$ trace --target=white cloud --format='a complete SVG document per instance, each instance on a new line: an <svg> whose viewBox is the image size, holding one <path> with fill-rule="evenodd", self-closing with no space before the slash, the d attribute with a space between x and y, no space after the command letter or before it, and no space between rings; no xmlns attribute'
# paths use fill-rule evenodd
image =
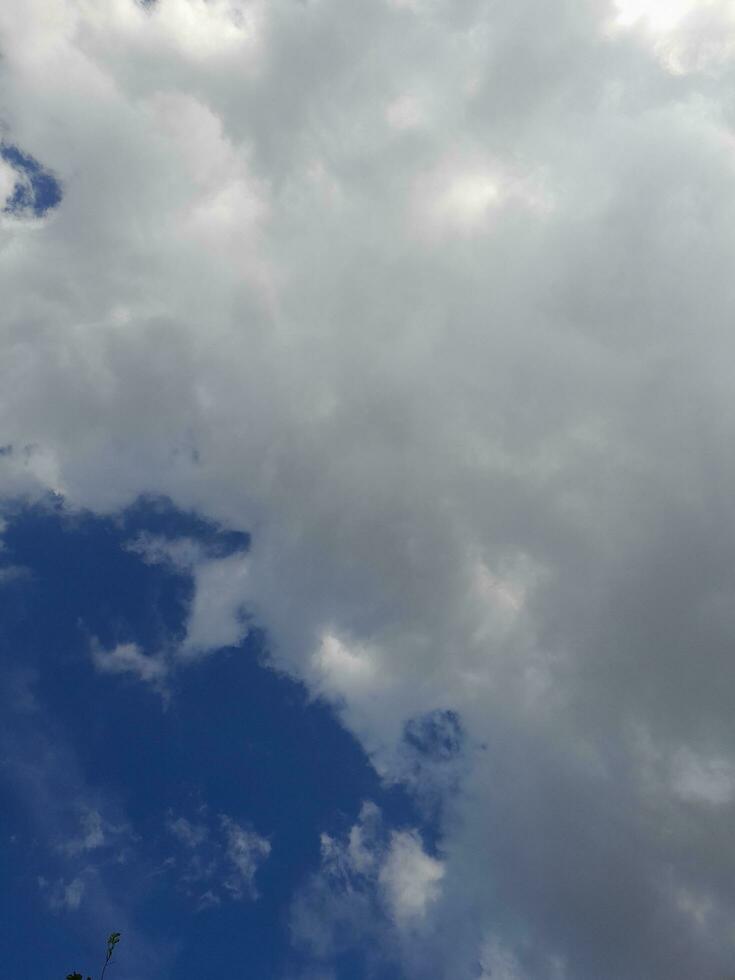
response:
<svg viewBox="0 0 735 980"><path fill-rule="evenodd" d="M440 884L444 871L443 864L424 852L421 842L415 833L405 832L393 832L388 853L378 876L394 918L402 924L425 915L428 908L440 895Z"/></svg>
<svg viewBox="0 0 735 980"><path fill-rule="evenodd" d="M200 542L190 537L170 538L142 532L127 544L127 550L138 555L148 564L170 564L176 568L190 572L205 556L204 548Z"/></svg>
<svg viewBox="0 0 735 980"><path fill-rule="evenodd" d="M150 655L143 653L135 643L127 643L119 644L110 650L103 649L97 641L93 640L90 647L93 663L99 672L111 674L122 674L129 673L141 680L152 684L161 691L165 690L165 682L169 669L167 662L161 655Z"/></svg>
<svg viewBox="0 0 735 980"><path fill-rule="evenodd" d="M50 908L56 912L78 910L82 902L85 892L85 882L78 876L67 882L59 878L55 883L51 884L43 877L39 878L39 886L42 892L46 892Z"/></svg>
<svg viewBox="0 0 735 980"><path fill-rule="evenodd" d="M496 939L489 939L482 949L481 962L482 973L479 980L518 980L524 980L517 961L514 955L502 946L504 945Z"/></svg>
<svg viewBox="0 0 735 980"><path fill-rule="evenodd" d="M675 792L684 799L704 802L714 805L723 805L731 803L735 797L735 764L723 758L706 759L686 750L681 750L675 754L673 762L673 787Z"/></svg>
<svg viewBox="0 0 735 980"><path fill-rule="evenodd" d="M79 878L74 878L64 889L63 902L66 907L73 910L77 909L81 903L84 892L84 882Z"/></svg>
<svg viewBox="0 0 735 980"><path fill-rule="evenodd" d="M426 111L420 100L415 94L405 93L390 102L385 111L386 120L390 126L398 130L410 130L421 126L426 120Z"/></svg>
<svg viewBox="0 0 735 980"><path fill-rule="evenodd" d="M351 946L373 948L372 958L393 962L401 960L403 947L423 932L427 911L439 899L444 868L442 862L426 853L417 830L389 831L384 825L381 810L369 800L363 804L357 821L341 839L325 833L321 834L321 869L305 885L294 904L292 915L292 929L297 943L312 954L316 961L327 960L336 953Z"/></svg>
<svg viewBox="0 0 735 980"><path fill-rule="evenodd" d="M191 822L183 816L180 816L175 819L171 819L168 825L169 829L182 843L191 848L195 848L206 840L208 836L208 831L205 825L201 824L195 824Z"/></svg>
<svg viewBox="0 0 735 980"><path fill-rule="evenodd" d="M617 11L616 19L617 23L623 26L631 26L642 20L648 28L656 32L663 32L668 31L675 27L689 14L696 8L700 0L614 0Z"/></svg>
<svg viewBox="0 0 735 980"><path fill-rule="evenodd" d="M202 911L208 908L215 907L221 904L221 897L210 889L208 889L200 896L197 908L198 911Z"/></svg>
<svg viewBox="0 0 735 980"><path fill-rule="evenodd" d="M245 601L248 593L248 560L245 552L236 552L223 558L209 558L205 546L200 542L188 537L170 539L147 534L141 534L128 545L129 550L138 554L149 563L168 563L192 576L194 585L194 598L188 613L185 640L174 652L176 656L186 659L239 643L247 636L248 628L244 618Z"/></svg>
<svg viewBox="0 0 735 980"><path fill-rule="evenodd" d="M227 646L238 644L247 636L248 628L244 618L244 602L247 586L248 566L245 554L238 552L223 558L208 558L206 549L202 543L187 537L169 539L146 534L142 534L128 544L128 549L150 564L166 563L192 577L194 588L194 597L188 613L184 640L153 653L144 653L136 643L122 643L106 651L95 637L90 642L91 659L99 672L111 674L130 674L145 683L149 683L168 701L170 693L167 683L172 670L177 664Z"/></svg>
<svg viewBox="0 0 735 980"><path fill-rule="evenodd" d="M202 807L195 822L181 815L170 817L167 824L168 831L184 849L177 858L172 857L167 863L166 870L178 876L180 884L189 895L196 900L198 911L219 904L225 899L236 901L257 899L256 875L271 853L271 842L248 825L240 823L230 816L223 814L215 821L208 820L207 809Z"/></svg>
<svg viewBox="0 0 735 980"><path fill-rule="evenodd" d="M640 33L665 68L678 75L694 72L712 73L726 70L735 55L735 11L729 0L615 0L616 14L613 23L614 29L632 30Z"/></svg>
<svg viewBox="0 0 735 980"><path fill-rule="evenodd" d="M221 820L226 839L226 856L236 872L225 880L224 885L235 897L240 897L244 892L254 898L258 896L254 881L257 870L270 854L271 846L269 841L252 830L239 825L231 817L223 816Z"/></svg>
<svg viewBox="0 0 735 980"><path fill-rule="evenodd" d="M65 840L59 846L59 851L72 858L81 856L104 849L108 850L118 848L126 842L131 836L130 828L125 824L115 824L104 817L100 810L92 806L83 806L79 818L79 832Z"/></svg>
<svg viewBox="0 0 735 980"><path fill-rule="evenodd" d="M731 380L735 183L730 91L732 36L729 4L697 5L675 21L609 3L446 3L338 4L161 2L146 11L128 1L6 0L0 9L6 135L63 180L63 205L43 222L2 222L0 412L3 421L0 487L8 497L62 490L70 506L112 513L142 492L169 494L178 505L253 534L248 556L168 555L194 575L196 591L182 654L193 656L244 637L243 610L268 632L273 661L333 702L382 775L443 788L441 894L424 906L421 939L436 975L472 980L490 934L521 976L546 976L561 961L570 980L719 976L732 964L732 842L729 838L734 542L729 511L735 480L729 460L735 417ZM445 780L429 757L408 776L402 738L411 720L442 709L455 711L467 736L461 772ZM160 678L162 661L126 644L97 654L100 668ZM353 924L388 914L376 889L356 889L343 911ZM358 880L384 861L363 839L344 860ZM395 939L406 976L427 976L416 942ZM657 748L653 762L635 734L643 729Z"/></svg>
<svg viewBox="0 0 735 980"><path fill-rule="evenodd" d="M101 814L96 810L90 810L82 815L81 822L83 830L83 835L77 840L69 843L65 846L70 853L75 853L79 851L86 851L95 849L101 846L105 843L105 832L103 828L103 822Z"/></svg>
<svg viewBox="0 0 735 980"><path fill-rule="evenodd" d="M350 699L357 696L358 692L373 695L381 688L380 669L375 652L362 648L351 648L334 634L327 632L322 638L319 646L313 655L313 668L315 676L315 685L336 700L343 698Z"/></svg>
<svg viewBox="0 0 735 980"><path fill-rule="evenodd" d="M413 208L417 225L430 240L454 234L469 235L489 232L492 214L501 204L504 196L500 177L491 164L466 162L451 157L431 170L417 177L413 190Z"/></svg>
<svg viewBox="0 0 735 980"><path fill-rule="evenodd" d="M196 61L230 55L236 52L240 56L251 57L257 52L259 25L262 15L260 3L233 0L167 0L165 7L154 5L148 15L151 21L150 29L158 34L161 41L173 44L180 54ZM125 10L128 19L132 22L132 16ZM139 19L135 26L140 30Z"/></svg>
<svg viewBox="0 0 735 980"><path fill-rule="evenodd" d="M0 568L0 588L4 585L28 578L31 574L27 567L16 565L7 565Z"/></svg>
<svg viewBox="0 0 735 980"><path fill-rule="evenodd" d="M15 187L17 182L17 176L16 172L12 166L0 157L0 208L5 206Z"/></svg>
<svg viewBox="0 0 735 980"><path fill-rule="evenodd" d="M181 654L193 656L206 651L239 644L247 635L248 627L244 619L245 602L248 592L249 563L246 558L238 553L225 558L204 562L197 566L194 571L195 595L188 619L186 637Z"/></svg>

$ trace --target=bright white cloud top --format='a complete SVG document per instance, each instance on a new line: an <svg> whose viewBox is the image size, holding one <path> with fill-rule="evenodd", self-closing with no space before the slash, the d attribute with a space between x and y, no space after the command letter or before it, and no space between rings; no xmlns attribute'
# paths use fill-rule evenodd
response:
<svg viewBox="0 0 735 980"><path fill-rule="evenodd" d="M250 552L218 561L199 554L146 554L192 568L197 588L186 642L176 654L128 646L94 651L99 668L161 683L168 668L244 635L242 609L268 633L273 661L331 701L383 776L442 799L441 862L407 831L393 836L368 872L370 897L353 914L375 916L408 977L692 980L724 977L733 964L735 751L733 595L735 591L733 330L735 246L734 27L731 4L456 0L365 3L216 0L6 0L0 7L2 137L39 161L63 183L63 202L44 216L0 215L0 444L0 488L4 495L62 493L70 506L112 512L144 493L159 493L253 537ZM455 712L465 735L460 759L406 762L404 726L433 711ZM232 825L223 825L240 886L247 889L270 844ZM60 903L78 904L82 881L56 885ZM334 846L354 864L367 853L352 841ZM3 162L0 192L9 199L16 177ZM324 904L331 880L325 872L316 897Z"/></svg>

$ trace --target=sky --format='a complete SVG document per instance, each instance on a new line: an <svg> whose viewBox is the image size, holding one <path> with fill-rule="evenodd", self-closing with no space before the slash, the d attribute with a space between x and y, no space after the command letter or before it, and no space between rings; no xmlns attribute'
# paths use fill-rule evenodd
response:
<svg viewBox="0 0 735 980"><path fill-rule="evenodd" d="M0 939L6 973L34 980L100 972L108 933L123 934L107 976L127 980L228 976L256 980L714 980L735 977L735 522L735 385L735 7L722 0L3 0L0 9Z"/></svg>

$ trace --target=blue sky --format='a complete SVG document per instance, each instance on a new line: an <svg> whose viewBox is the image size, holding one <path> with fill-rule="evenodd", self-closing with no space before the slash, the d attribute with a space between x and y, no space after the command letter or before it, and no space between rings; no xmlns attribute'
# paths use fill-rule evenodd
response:
<svg viewBox="0 0 735 980"><path fill-rule="evenodd" d="M108 933L123 933L111 975L126 980L227 976L293 980L725 980L735 964L735 616L733 309L735 305L735 9L727 0L150 0L3 0L0 9L0 846L0 944L9 973L35 979L98 970Z"/></svg>
<svg viewBox="0 0 735 980"><path fill-rule="evenodd" d="M108 932L124 927L124 941L117 951L116 976L137 978L148 960L167 975L280 976L306 957L291 945L289 914L294 894L320 866L320 833L343 834L355 821L364 800L375 801L393 827L413 825L420 817L404 790L382 788L364 753L324 704L309 698L303 686L267 668L267 641L260 631L172 678L169 699L129 679L97 674L89 652L91 635L107 648L130 640L150 651L181 638L193 585L187 575L146 563L126 548L142 531L171 539L194 538L220 557L248 548L248 534L222 530L192 514L178 512L167 500L140 500L113 519L67 513L61 501L51 499L30 507L18 504L7 512L2 565L10 577L4 587L2 666L6 694L3 712L3 945L7 970L16 976L57 976L64 969L94 969ZM226 818L268 840L271 851L241 892L227 887ZM362 958L348 956L337 964L343 976L363 975ZM67 888L74 881L82 883L79 900Z"/></svg>
<svg viewBox="0 0 735 980"><path fill-rule="evenodd" d="M12 170L13 187L3 206L4 211L9 214L22 214L29 211L41 217L60 203L62 192L59 183L53 175L45 170L34 158L23 153L18 147L6 143L0 146L0 157Z"/></svg>

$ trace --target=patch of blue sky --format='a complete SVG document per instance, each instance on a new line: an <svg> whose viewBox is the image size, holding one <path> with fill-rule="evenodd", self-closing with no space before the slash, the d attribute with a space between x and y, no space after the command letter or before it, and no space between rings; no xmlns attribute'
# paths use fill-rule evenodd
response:
<svg viewBox="0 0 735 980"><path fill-rule="evenodd" d="M223 529L158 499L144 499L116 518L66 514L62 502L7 511L1 562L26 571L3 585L0 630L1 687L0 770L2 856L0 938L9 975L48 976L91 967L102 935L115 928L127 933L116 968L118 980L228 974L279 979L288 964L299 970L299 954L290 945L289 912L294 893L319 866L321 832L344 837L366 799L375 800L391 827L421 824L421 817L404 790L384 788L359 747L325 705L310 700L302 686L267 667L267 638L255 629L240 646L219 651L174 674L167 706L153 690L132 677L97 673L90 655L90 638L95 635L105 647L132 641L148 653L183 636L192 587L188 572L167 563L149 563L126 546L137 534L196 539L208 553L219 557L248 548L248 535ZM234 865L225 834L234 826L257 845L253 853L254 900L247 886L248 869ZM337 977L362 977L364 964L358 952L346 951L336 962ZM179 840L170 826L181 819ZM440 720L447 736L454 725ZM229 880L220 867L241 878ZM184 841L189 826L193 844Z"/></svg>
<svg viewBox="0 0 735 980"><path fill-rule="evenodd" d="M0 158L10 165L17 177L13 190L5 202L3 209L8 214L32 214L40 218L59 205L62 199L62 187L57 178L32 156L23 152L13 144L1 143L0 148Z"/></svg>
<svg viewBox="0 0 735 980"><path fill-rule="evenodd" d="M418 753L436 761L449 761L461 753L464 737L460 716L453 710L436 710L411 720L405 726L404 738L407 744L413 747Z"/></svg>

